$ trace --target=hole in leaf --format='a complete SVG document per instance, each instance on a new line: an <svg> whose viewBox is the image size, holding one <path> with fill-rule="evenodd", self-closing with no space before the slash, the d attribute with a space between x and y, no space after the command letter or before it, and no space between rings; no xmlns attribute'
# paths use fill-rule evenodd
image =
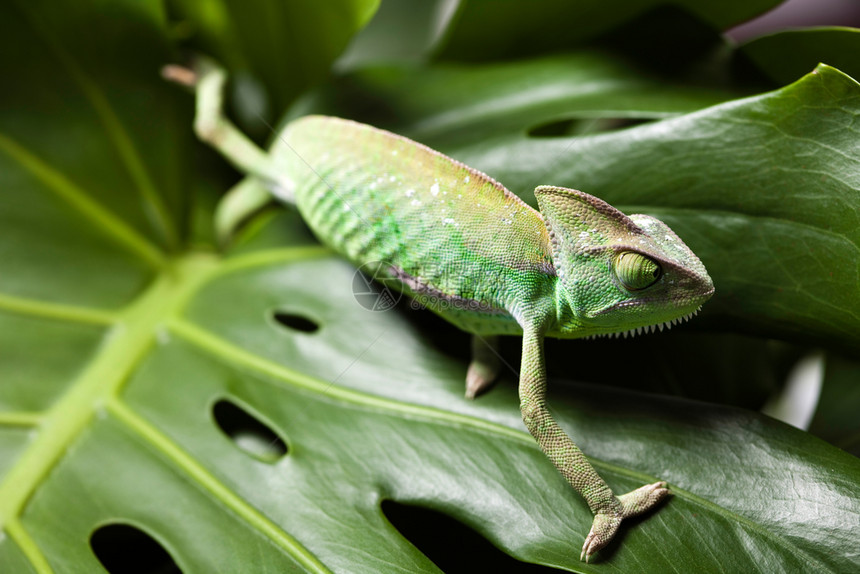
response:
<svg viewBox="0 0 860 574"><path fill-rule="evenodd" d="M563 572L554 568L521 562L499 550L475 531L456 520L440 512L420 507L403 504L385 499L382 503L382 511L391 524L417 548L447 574L500 571L533 574Z"/></svg>
<svg viewBox="0 0 860 574"><path fill-rule="evenodd" d="M237 405L227 400L222 399L215 403L212 410L214 419L219 428L233 441L240 450L261 461L268 463L273 463L280 459L286 454L288 449L286 444L271 428Z"/></svg>
<svg viewBox="0 0 860 574"><path fill-rule="evenodd" d="M567 118L554 121L531 128L528 132L528 136L539 138L564 137L584 135L614 131L647 123L654 120L647 118Z"/></svg>
<svg viewBox="0 0 860 574"><path fill-rule="evenodd" d="M133 526L122 524L109 524L96 529L90 537L90 545L95 555L107 571L113 574L182 574L181 570L163 546L147 533Z"/></svg>
<svg viewBox="0 0 860 574"><path fill-rule="evenodd" d="M280 311L273 312L273 317L276 322L283 326L293 330L297 330L301 332L310 333L316 332L320 327L318 323L302 315Z"/></svg>

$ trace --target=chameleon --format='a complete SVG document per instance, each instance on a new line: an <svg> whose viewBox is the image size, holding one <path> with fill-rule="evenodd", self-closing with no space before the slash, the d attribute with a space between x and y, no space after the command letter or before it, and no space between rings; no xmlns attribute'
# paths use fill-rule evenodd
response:
<svg viewBox="0 0 860 574"><path fill-rule="evenodd" d="M641 514L657 505L670 491L662 480L616 496L548 409L544 338L549 337L568 339L635 334L667 327L693 316L714 292L713 283L701 261L664 222L644 214L626 215L597 197L573 189L546 185L536 187L537 211L488 175L405 137L348 119L310 115L288 122L269 154L256 147L222 113L222 92L227 74L212 61L201 60L194 70L176 67L166 70L167 76L195 87L197 100L196 133L240 169L265 182L272 195L294 206L320 241L358 266L379 262L378 274L440 316L473 336L472 359L466 374L466 397L474 398L492 384L501 371L496 339L501 335L522 335L522 354L518 386L522 421L545 455L586 502L594 517L579 558L586 560L612 540L623 519ZM247 214L270 197L226 198L231 210Z"/></svg>

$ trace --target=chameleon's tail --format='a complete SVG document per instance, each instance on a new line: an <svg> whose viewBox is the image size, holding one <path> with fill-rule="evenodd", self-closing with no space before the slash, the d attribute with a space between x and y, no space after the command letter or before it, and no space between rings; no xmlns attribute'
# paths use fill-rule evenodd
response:
<svg viewBox="0 0 860 574"><path fill-rule="evenodd" d="M223 91L227 76L226 71L210 59L201 56L195 61L194 70L174 65L166 66L161 72L166 79L194 88L196 95L196 111L194 129L199 138L216 149L241 171L250 175L230 190L221 201L216 212L216 230L220 240L226 240L246 218L270 202L272 195L285 202L294 204L294 184L283 173L273 161L270 155L258 147L242 133L223 113Z"/></svg>

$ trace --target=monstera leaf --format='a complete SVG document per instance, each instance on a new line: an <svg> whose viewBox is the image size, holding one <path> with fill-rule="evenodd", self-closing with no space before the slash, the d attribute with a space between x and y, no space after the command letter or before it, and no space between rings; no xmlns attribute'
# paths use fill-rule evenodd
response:
<svg viewBox="0 0 860 574"><path fill-rule="evenodd" d="M531 571L853 571L860 561L855 534L860 517L860 461L810 434L743 408L693 401L692 397L755 408L785 372L785 351L765 336L856 353L860 321L856 307L858 154L851 132L860 101L855 81L827 65L777 92L750 96L750 85L705 88L657 81L610 56L579 52L497 64L424 66L404 71L366 70L340 80L357 88L353 118L376 106L389 110L388 123L487 170L523 195L545 176L603 195L618 205L665 216L711 269L718 292L695 331L618 343L561 342L549 346L554 411L613 488L621 492L660 478L669 481L673 496L655 512L629 524L592 565L579 562L579 548L591 522L590 512L535 446L519 419L515 368L505 373L496 388L472 403L462 398L469 338L390 293L370 289L356 270L317 244L290 209L267 210L249 223L227 249L216 248L210 230L216 197L236 181L224 163L191 139L192 97L157 77L162 64L175 60L176 37L193 23L168 20L161 3L13 4L0 9L5 86L0 95L0 502L0 572L421 572L499 569ZM325 68L352 28L326 22L342 15L324 10L309 18L329 48L314 65ZM208 41L224 46L253 31L226 32L208 20ZM857 363L842 358L830 376L845 385ZM843 415L827 437L851 435L851 418ZM517 340L506 341L505 357L516 366ZM374 4L355 1L348 14L364 15ZM403 77L422 89L404 97ZM314 101L333 106L330 88Z"/></svg>

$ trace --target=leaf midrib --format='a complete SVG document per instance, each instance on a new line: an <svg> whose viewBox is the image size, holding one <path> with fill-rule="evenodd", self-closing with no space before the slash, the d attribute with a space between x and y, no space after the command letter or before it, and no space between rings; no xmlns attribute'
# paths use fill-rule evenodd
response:
<svg viewBox="0 0 860 574"><path fill-rule="evenodd" d="M103 345L95 357L71 384L68 391L40 418L36 429L38 433L0 484L0 528L7 523L17 521L29 500L53 468L88 426L95 415L117 396L124 382L149 349L163 321L182 307L215 262L210 255L192 254L172 262L137 300L118 315L116 321L105 336Z"/></svg>

